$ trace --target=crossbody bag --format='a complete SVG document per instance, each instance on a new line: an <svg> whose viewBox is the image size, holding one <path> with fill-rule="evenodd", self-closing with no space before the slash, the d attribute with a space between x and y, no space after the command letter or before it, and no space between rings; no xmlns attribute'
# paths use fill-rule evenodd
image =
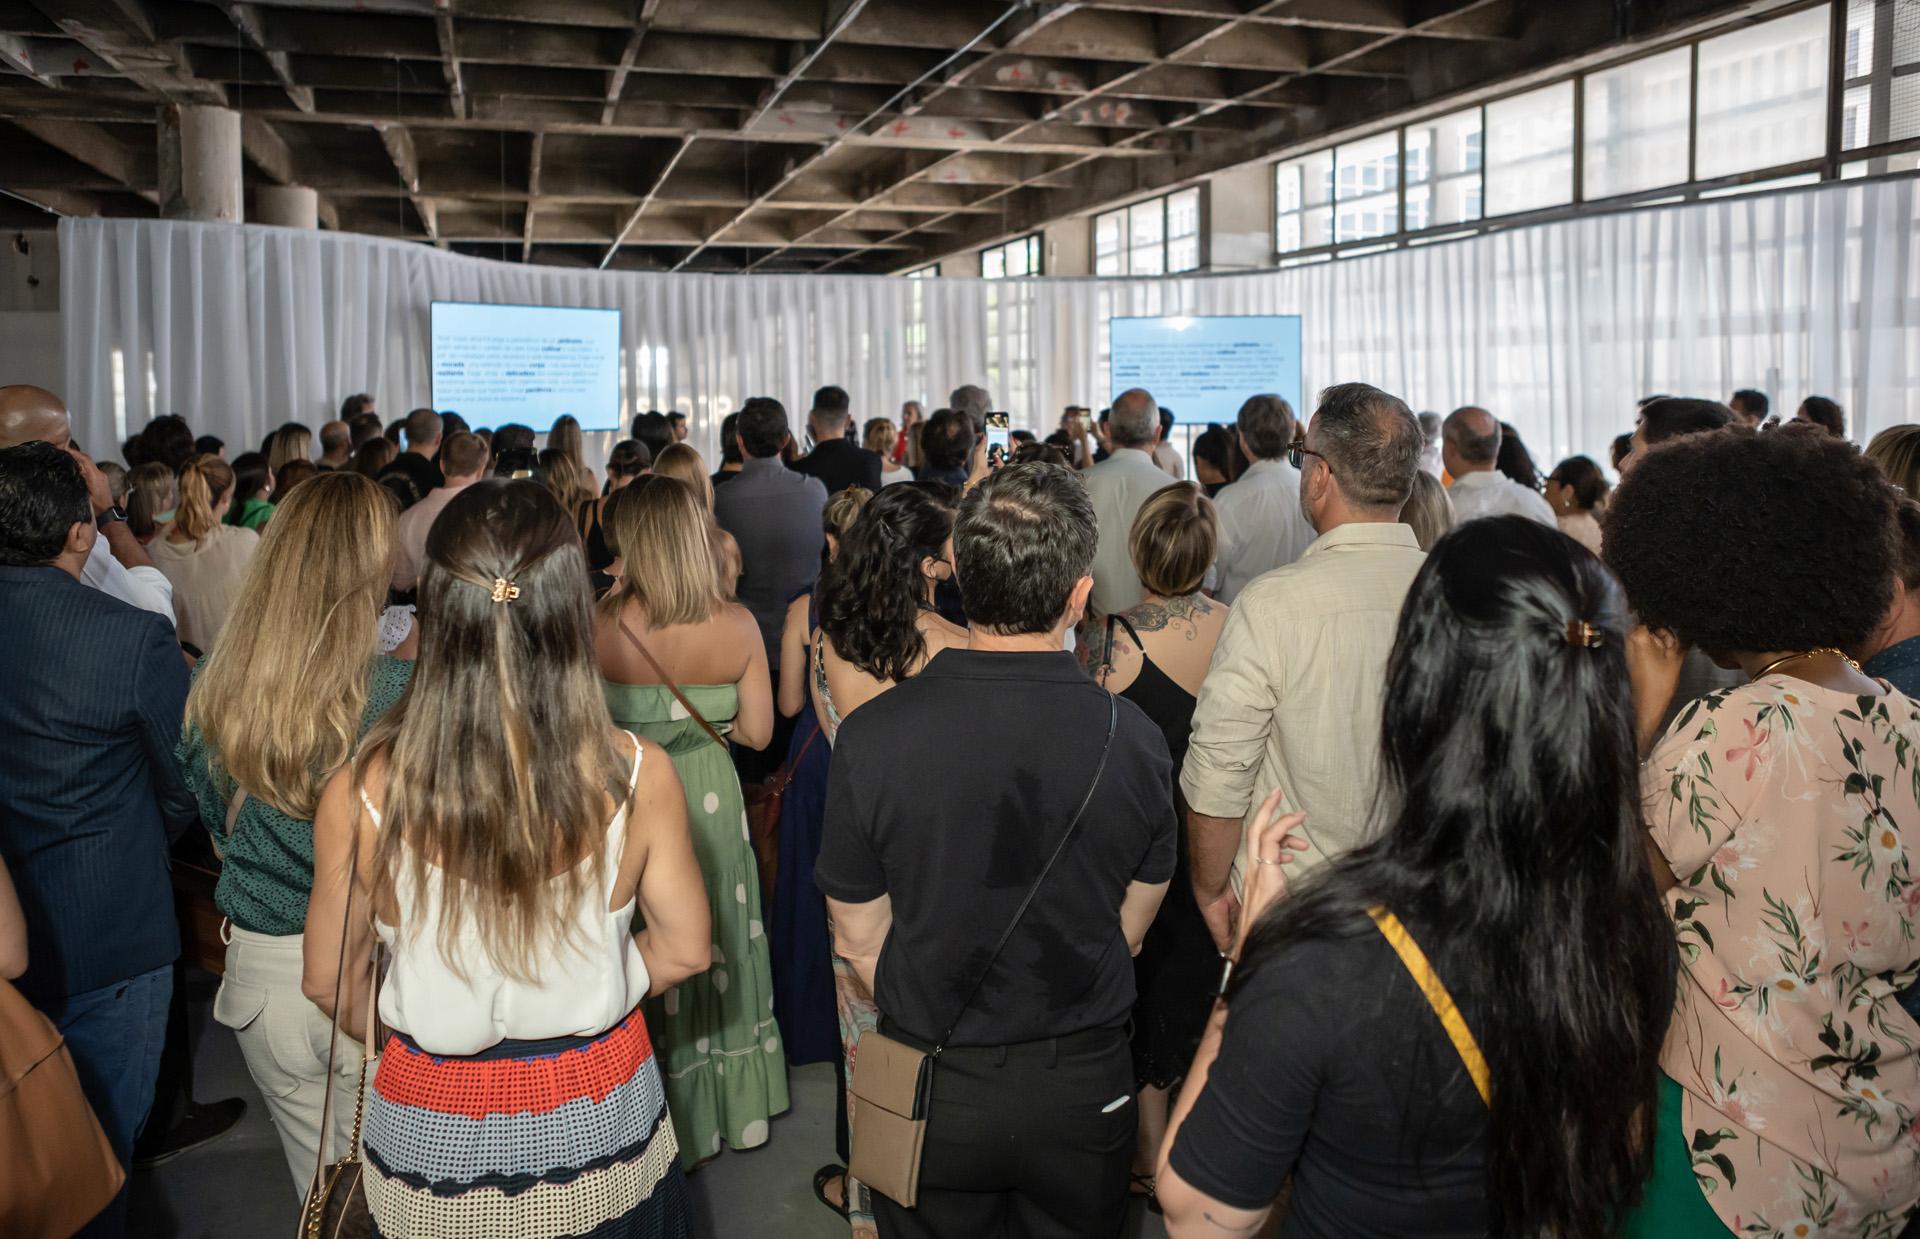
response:
<svg viewBox="0 0 1920 1239"><path fill-rule="evenodd" d="M1397 917L1381 905L1369 908L1370 916L1428 1002L1458 1054L1484 1103L1490 1105L1490 1069L1462 1014L1421 948Z"/></svg>
<svg viewBox="0 0 1920 1239"><path fill-rule="evenodd" d="M853 1118L850 1177L910 1209L916 1205L932 1087L933 1069L959 1023L1046 880L1077 831L1107 765L1117 724L1117 700L1109 694L1110 717L1105 741L1093 778L1058 844L993 947L987 961L932 1051L921 1050L871 1028L863 1033L857 1044L849 1091L858 1099Z"/></svg>

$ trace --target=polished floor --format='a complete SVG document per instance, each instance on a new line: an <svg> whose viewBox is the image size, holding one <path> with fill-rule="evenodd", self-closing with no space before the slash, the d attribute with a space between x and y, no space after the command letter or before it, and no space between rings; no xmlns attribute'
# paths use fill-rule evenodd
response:
<svg viewBox="0 0 1920 1239"><path fill-rule="evenodd" d="M232 1035L209 1019L212 979L200 975L191 985L197 1097L208 1100L238 1095L249 1099L248 1115L232 1132L153 1171L134 1176L130 1232L131 1239L241 1239L294 1233L298 1204L280 1148ZM810 1180L815 1169L833 1160L835 1077L827 1065L813 1065L791 1073L792 1109L773 1123L771 1142L756 1151L726 1152L691 1178L696 1235L743 1239L847 1239L847 1225L813 1200ZM1135 1206L1124 1232L1125 1239L1165 1239L1160 1219Z"/></svg>

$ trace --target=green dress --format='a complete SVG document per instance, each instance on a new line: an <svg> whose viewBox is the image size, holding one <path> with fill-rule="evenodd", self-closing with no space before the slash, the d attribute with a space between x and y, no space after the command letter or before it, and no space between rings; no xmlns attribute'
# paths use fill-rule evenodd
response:
<svg viewBox="0 0 1920 1239"><path fill-rule="evenodd" d="M669 754L685 790L690 830L712 915L713 952L710 969L645 1002L645 1019L664 1070L666 1094L684 1164L690 1166L719 1152L723 1141L740 1150L767 1142L770 1118L789 1108L783 1044L774 1016L769 944L763 928L758 874L739 782L728 751L714 742L665 686L604 683L607 702L615 723L661 745ZM725 734L739 707L735 686L682 686L682 692L714 729Z"/></svg>

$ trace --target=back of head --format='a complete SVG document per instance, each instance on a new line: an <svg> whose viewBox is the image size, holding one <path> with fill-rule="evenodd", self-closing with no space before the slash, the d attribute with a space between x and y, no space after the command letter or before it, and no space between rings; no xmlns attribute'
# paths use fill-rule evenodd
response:
<svg viewBox="0 0 1920 1239"><path fill-rule="evenodd" d="M1312 426L1316 449L1323 456L1344 499L1356 509L1399 512L1411 492L1425 443L1417 419L1401 399L1366 383L1349 383L1328 388L1322 391Z"/></svg>
<svg viewBox="0 0 1920 1239"><path fill-rule="evenodd" d="M311 459L300 458L287 461L274 473L274 500L277 506L298 486L319 475L320 471Z"/></svg>
<svg viewBox="0 0 1920 1239"><path fill-rule="evenodd" d="M1230 434L1226 428L1216 424L1209 427L1193 439L1192 454L1194 461L1208 463L1227 483L1236 480L1246 461L1239 448L1236 434Z"/></svg>
<svg viewBox="0 0 1920 1239"><path fill-rule="evenodd" d="M721 450L721 461L723 465L743 463L737 437L738 413L729 413L722 421L720 430Z"/></svg>
<svg viewBox="0 0 1920 1239"><path fill-rule="evenodd" d="M1542 488L1542 481L1536 465L1515 428L1509 423L1501 422L1501 440L1496 460L1497 471L1514 481L1536 492Z"/></svg>
<svg viewBox="0 0 1920 1239"><path fill-rule="evenodd" d="M986 415L991 409L991 397L984 388L969 383L955 388L949 397L949 408L966 416L975 434L984 429Z"/></svg>
<svg viewBox="0 0 1920 1239"><path fill-rule="evenodd" d="M1865 456L1877 466L1888 480L1910 497L1920 498L1920 424L1904 423L1886 429L1875 435L1865 450Z"/></svg>
<svg viewBox="0 0 1920 1239"><path fill-rule="evenodd" d="M821 424L831 427L844 424L850 418L850 397L842 387L830 385L817 389L813 395L810 410L810 418L821 419Z"/></svg>
<svg viewBox="0 0 1920 1239"><path fill-rule="evenodd" d="M68 452L43 441L30 440L0 450L0 565L15 567L42 566L56 561L66 548L74 526L94 520L85 476L77 460Z"/></svg>
<svg viewBox="0 0 1920 1239"><path fill-rule="evenodd" d="M944 545L953 532L953 508L915 486L891 486L867 502L840 541L840 550L822 576L820 591L820 625L837 655L877 679L898 681L912 674L925 654L925 641L915 622L929 594L928 563L944 560Z"/></svg>
<svg viewBox="0 0 1920 1239"><path fill-rule="evenodd" d="M383 488L354 472L319 474L283 498L265 528L212 655L205 661L188 700L187 723L201 728L220 773L296 820L310 820L326 779L353 755L377 649L378 621L392 573L394 502ZM280 694L262 691L262 686L298 686L301 708L289 710Z"/></svg>
<svg viewBox="0 0 1920 1239"><path fill-rule="evenodd" d="M389 885L404 864L423 882L429 857L444 881L440 941L444 950L463 923L474 925L480 945L496 968L527 979L548 944L569 936L566 915L581 891L602 876L610 796L623 799L629 760L615 750L592 644L591 597L578 537L567 514L543 487L529 482L482 481L457 493L430 528L420 589L420 650L408 694L369 734L356 765L362 779L369 760L384 753L388 766L375 865L376 881Z"/></svg>
<svg viewBox="0 0 1920 1239"><path fill-rule="evenodd" d="M1424 468L1415 472L1412 489L1400 512L1400 522L1410 527L1421 550L1430 551L1454 526L1455 514L1445 486L1437 476Z"/></svg>
<svg viewBox="0 0 1920 1239"><path fill-rule="evenodd" d="M512 448L494 453L492 461L492 477L508 480L525 480L540 481L544 475L540 463L540 453L529 447L525 448Z"/></svg>
<svg viewBox="0 0 1920 1239"><path fill-rule="evenodd" d="M1284 399L1274 393L1251 396L1239 409L1236 426L1248 449L1256 459L1277 460L1287 452L1295 437L1295 421L1292 409Z"/></svg>
<svg viewBox="0 0 1920 1239"><path fill-rule="evenodd" d="M382 436L377 435L361 443L355 450L352 466L353 471L369 478L376 478L397 458L398 450L393 443Z"/></svg>
<svg viewBox="0 0 1920 1239"><path fill-rule="evenodd" d="M1728 407L1731 412L1734 406L1738 406L1738 415L1750 423L1756 423L1766 418L1770 409L1770 400L1766 394L1756 389L1740 389L1731 394Z"/></svg>
<svg viewBox="0 0 1920 1239"><path fill-rule="evenodd" d="M608 456L607 471L609 480L620 478L629 480L647 471L652 466L652 457L645 445L636 440L625 439L616 443Z"/></svg>
<svg viewBox="0 0 1920 1239"><path fill-rule="evenodd" d="M184 471L178 476L165 464L154 460L135 466L128 476L129 493L125 503L129 531L142 540L150 539L165 523L170 512L177 521ZM226 474L230 480L233 474L229 467ZM197 541L203 535L193 535ZM218 513L216 520L225 514Z"/></svg>
<svg viewBox="0 0 1920 1239"><path fill-rule="evenodd" d="M867 449L878 453L885 457L890 457L898 440L898 428L892 420L885 418L871 418L866 421L863 428L863 446Z"/></svg>
<svg viewBox="0 0 1920 1239"><path fill-rule="evenodd" d="M273 472L268 466L266 455L255 452L244 452L230 463L236 477L235 508L229 515L230 519L237 519L239 509L247 499L261 497L262 492L270 490L273 479Z"/></svg>
<svg viewBox="0 0 1920 1239"><path fill-rule="evenodd" d="M785 409L778 400L767 397L751 397L736 416L736 433L748 456L759 460L778 456L792 431Z"/></svg>
<svg viewBox="0 0 1920 1239"><path fill-rule="evenodd" d="M439 458L441 472L445 478L476 478L484 472L489 456L488 446L474 434L463 432L457 432L447 436L442 442Z"/></svg>
<svg viewBox="0 0 1920 1239"><path fill-rule="evenodd" d="M870 500L874 497L874 493L861 486L848 486L832 494L822 511L822 531L835 543L844 538Z"/></svg>
<svg viewBox="0 0 1920 1239"><path fill-rule="evenodd" d="M584 440L578 421L571 415L562 415L553 422L547 437L547 449L568 454L580 467L585 468Z"/></svg>
<svg viewBox="0 0 1920 1239"><path fill-rule="evenodd" d="M631 437L645 444L655 458L673 442L672 426L665 414L651 410L634 417L631 427Z"/></svg>
<svg viewBox="0 0 1920 1239"><path fill-rule="evenodd" d="M440 442L444 431L442 419L434 409L424 407L413 410L407 415L405 428L406 444L409 451L426 451Z"/></svg>
<svg viewBox="0 0 1920 1239"><path fill-rule="evenodd" d="M1052 629L1066 612L1076 584L1090 571L1098 540L1096 516L1084 485L1072 470L1056 465L1020 464L1005 466L965 495L954 528L955 569L969 623L1002 635L1041 634Z"/></svg>
<svg viewBox="0 0 1920 1239"><path fill-rule="evenodd" d="M141 436L144 460L163 463L177 472L195 453L195 437L184 418L177 414L165 414L151 420L143 430ZM295 429L305 435L305 426L290 426L282 431Z"/></svg>
<svg viewBox="0 0 1920 1239"><path fill-rule="evenodd" d="M383 433L384 437L394 443L397 447L401 444L403 432L407 421L406 417L401 417L386 424Z"/></svg>
<svg viewBox="0 0 1920 1239"><path fill-rule="evenodd" d="M328 421L322 425L319 432L319 440L323 455L330 456L343 456L352 449L352 432L346 421Z"/></svg>
<svg viewBox="0 0 1920 1239"><path fill-rule="evenodd" d="M616 612L628 597L636 601L651 629L707 622L719 611L725 600L710 532L712 517L689 485L655 474L647 486L626 488L603 515L609 542L621 559L622 575L619 588L602 604Z"/></svg>
<svg viewBox="0 0 1920 1239"><path fill-rule="evenodd" d="M1213 504L1193 482L1178 482L1154 492L1140 508L1129 531L1129 554L1146 591L1163 598L1178 598L1198 591L1215 557L1219 536L1219 521Z"/></svg>
<svg viewBox="0 0 1920 1239"><path fill-rule="evenodd" d="M1846 438L1845 412L1837 402L1823 396L1809 395L1802 403L1799 411L1800 417L1806 421L1819 426L1835 437Z"/></svg>
<svg viewBox="0 0 1920 1239"><path fill-rule="evenodd" d="M1441 440L1444 421L1443 417L1435 411L1420 411L1417 416L1424 439L1430 445L1436 444Z"/></svg>
<svg viewBox="0 0 1920 1239"><path fill-rule="evenodd" d="M1487 410L1474 406L1464 406L1450 413L1443 423L1442 434L1444 447L1450 450L1465 464L1483 467L1495 464L1498 458L1501 436L1500 424Z"/></svg>
<svg viewBox="0 0 1920 1239"><path fill-rule="evenodd" d="M594 498L592 490L587 486L583 472L572 456L561 450L549 447L538 453L539 479L554 495L566 511L573 512Z"/></svg>
<svg viewBox="0 0 1920 1239"><path fill-rule="evenodd" d="M943 471L966 468L972 451L976 433L974 426L964 411L942 409L935 412L923 425L920 435L921 453L928 468Z"/></svg>
<svg viewBox="0 0 1920 1239"><path fill-rule="evenodd" d="M1143 389L1134 388L1121 393L1114 401L1109 412L1108 426L1114 447L1145 449L1152 444L1160 428L1159 410L1151 394Z"/></svg>
<svg viewBox="0 0 1920 1239"><path fill-rule="evenodd" d="M214 435L202 435L195 438L195 454L208 454L221 455L225 447L225 441Z"/></svg>
<svg viewBox="0 0 1920 1239"><path fill-rule="evenodd" d="M1616 436L1610 445L1609 453L1611 466L1617 472L1621 471L1624 461L1632 454L1632 433L1628 432Z"/></svg>
<svg viewBox="0 0 1920 1239"><path fill-rule="evenodd" d="M472 429L464 417L455 411L443 410L441 416L443 437L458 433L472 433Z"/></svg>
<svg viewBox="0 0 1920 1239"><path fill-rule="evenodd" d="M271 433L267 441L266 452L269 468L277 474L286 465L294 461L311 461L311 433L305 426L290 422Z"/></svg>
<svg viewBox="0 0 1920 1239"><path fill-rule="evenodd" d="M1496 1082L1491 1101L1486 1191L1499 1205L1502 1234L1594 1236L1641 1190L1650 1164L1659 1052L1671 1012L1676 953L1672 931L1646 865L1626 647L1631 620L1620 591L1596 559L1559 532L1517 515L1470 521L1441 540L1427 558L1402 608L1387 673L1381 739L1389 817L1378 839L1337 861L1291 893L1257 929L1246 953L1255 976L1278 944L1370 932L1366 909L1381 904L1412 923L1449 988L1475 994L1483 1005L1472 1030Z"/></svg>
<svg viewBox="0 0 1920 1239"><path fill-rule="evenodd" d="M535 433L531 427L520 423L506 423L495 428L491 448L493 456L497 458L509 452L533 452L536 439Z"/></svg>
<svg viewBox="0 0 1920 1239"><path fill-rule="evenodd" d="M350 422L363 415L371 413L375 403L374 398L369 393L358 393L348 397L343 401L340 412L340 420Z"/></svg>
<svg viewBox="0 0 1920 1239"><path fill-rule="evenodd" d="M1611 496L1603 520L1603 553L1643 622L1713 655L1856 647L1877 631L1890 605L1896 550L1894 520L1897 493L1853 446L1814 427L1789 424L1762 434L1743 428L1680 437L1639 460Z"/></svg>
<svg viewBox="0 0 1920 1239"><path fill-rule="evenodd" d="M225 512L219 501L236 485L235 471L219 457L201 454L189 460L178 476L174 526L179 533L196 544L206 539L221 522Z"/></svg>
<svg viewBox="0 0 1920 1239"><path fill-rule="evenodd" d="M1581 511L1592 512L1604 501L1610 488L1604 474L1595 461L1585 455L1576 455L1560 462L1551 473L1549 480L1571 489L1576 506Z"/></svg>
<svg viewBox="0 0 1920 1239"><path fill-rule="evenodd" d="M1652 401L1641 408L1642 438L1649 448L1682 436L1722 429L1735 421L1735 415L1728 407L1717 402L1694 398L1668 397Z"/></svg>
<svg viewBox="0 0 1920 1239"><path fill-rule="evenodd" d="M377 413L362 412L348 419L352 447L356 450L370 440L382 437L383 425Z"/></svg>
<svg viewBox="0 0 1920 1239"><path fill-rule="evenodd" d="M669 445L653 462L654 474L681 482L692 490L702 507L711 510L713 501L713 488L709 471L699 452L688 443L682 442Z"/></svg>
<svg viewBox="0 0 1920 1239"><path fill-rule="evenodd" d="M1908 595L1920 594L1920 502L1904 497L1899 500L1896 513L1898 531L1899 555L1896 572Z"/></svg>

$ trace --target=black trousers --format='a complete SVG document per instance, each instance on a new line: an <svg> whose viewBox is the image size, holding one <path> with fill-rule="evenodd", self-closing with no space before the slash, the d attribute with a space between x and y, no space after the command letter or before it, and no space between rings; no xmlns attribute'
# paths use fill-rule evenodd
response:
<svg viewBox="0 0 1920 1239"><path fill-rule="evenodd" d="M880 1239L1113 1239L1123 1226L1137 1119L1130 1052L1124 1030L1113 1029L1003 1047L947 1049L935 1068L917 1208L907 1209L874 1193Z"/></svg>

